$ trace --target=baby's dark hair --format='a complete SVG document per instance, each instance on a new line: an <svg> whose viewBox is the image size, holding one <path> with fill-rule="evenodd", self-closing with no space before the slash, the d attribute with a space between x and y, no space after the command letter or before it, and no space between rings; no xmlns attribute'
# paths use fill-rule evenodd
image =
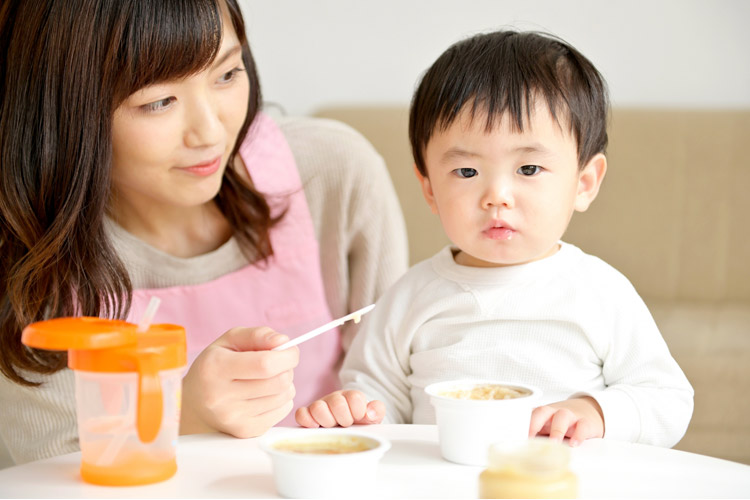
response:
<svg viewBox="0 0 750 500"><path fill-rule="evenodd" d="M409 121L409 136L416 166L422 175L427 175L423 152L435 130L445 130L456 120L463 109L469 104L472 119L479 112L486 114L488 131L498 124L505 113L509 113L510 122L516 131L522 132L533 111L535 99L543 98L555 120L562 126L566 125L577 143L578 163L581 168L596 154L605 152L607 144L607 118L609 103L606 82L590 61L562 39L546 33L504 30L477 35L452 45L437 59L424 75L414 95L411 105Z"/></svg>

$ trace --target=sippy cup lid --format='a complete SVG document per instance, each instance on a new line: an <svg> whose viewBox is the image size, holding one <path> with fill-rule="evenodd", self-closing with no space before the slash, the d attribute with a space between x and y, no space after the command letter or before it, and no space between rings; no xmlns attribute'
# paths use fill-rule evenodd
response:
<svg viewBox="0 0 750 500"><path fill-rule="evenodd" d="M22 343L30 347L48 350L69 350L68 365L71 369L96 372L131 372L140 371L136 359L146 356L153 359L154 369L161 370L180 368L186 365L186 351L185 330L182 326L167 324L153 324L145 333L137 333L135 324L120 320L112 320L93 317L65 317L32 323L24 329L22 335Z"/></svg>
<svg viewBox="0 0 750 500"><path fill-rule="evenodd" d="M160 371L181 368L186 365L186 347L185 330L181 326L169 324L152 324L146 332L134 334L134 342L107 349L69 349L68 365L71 369L92 372L143 372L145 363L149 365L152 370Z"/></svg>
<svg viewBox="0 0 750 500"><path fill-rule="evenodd" d="M93 317L64 317L33 323L24 328L22 335L22 343L30 347L48 350L93 349L99 349L123 346L136 343L136 325L120 320L110 320Z"/></svg>

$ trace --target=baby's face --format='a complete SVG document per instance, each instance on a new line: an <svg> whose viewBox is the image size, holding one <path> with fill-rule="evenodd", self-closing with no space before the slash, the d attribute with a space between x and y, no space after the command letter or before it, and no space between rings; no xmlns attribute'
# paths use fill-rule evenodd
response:
<svg viewBox="0 0 750 500"><path fill-rule="evenodd" d="M459 264L480 267L490 267L521 264L541 259L555 253L560 248L558 244L575 210L584 211L596 195L607 162L602 155L598 155L582 169L578 168L576 140L553 119L546 105L542 103L537 105L522 134L512 130L506 116L488 133L485 128L486 116L477 113L473 121L465 110L446 131L437 131L427 144L424 155L428 176L421 179L424 195L433 212L438 214L448 237L461 251L455 258ZM591 178L597 160L603 165L598 180Z"/></svg>

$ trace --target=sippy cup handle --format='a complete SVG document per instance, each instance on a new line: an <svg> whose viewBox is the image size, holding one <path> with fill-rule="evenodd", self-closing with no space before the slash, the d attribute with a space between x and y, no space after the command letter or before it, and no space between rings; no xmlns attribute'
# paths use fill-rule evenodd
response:
<svg viewBox="0 0 750 500"><path fill-rule="evenodd" d="M155 440L161 426L163 411L163 406L161 382L154 356L150 354L144 354L137 359L138 375L138 395L136 419L136 425L140 442L149 443Z"/></svg>

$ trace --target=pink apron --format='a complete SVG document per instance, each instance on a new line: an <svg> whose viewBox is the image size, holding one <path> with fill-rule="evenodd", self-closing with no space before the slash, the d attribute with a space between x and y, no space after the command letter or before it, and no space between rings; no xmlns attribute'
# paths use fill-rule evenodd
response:
<svg viewBox="0 0 750 500"><path fill-rule="evenodd" d="M189 364L212 342L230 328L241 326L268 326L293 338L332 319L326 299L320 270L319 251L311 218L293 155L281 131L269 117L259 113L240 149L240 154L258 190L268 196L273 208L275 194L280 201L288 203L288 211L281 221L270 231L274 254L267 262L248 266L210 282L197 285L135 290L128 320L137 324L152 296L158 296L162 301L153 322L178 323L186 328ZM329 332L300 345L300 364L295 370L294 380L296 391L294 407L303 406L338 388L338 378L334 367L342 351L338 332ZM294 425L294 411L282 421L280 425Z"/></svg>

